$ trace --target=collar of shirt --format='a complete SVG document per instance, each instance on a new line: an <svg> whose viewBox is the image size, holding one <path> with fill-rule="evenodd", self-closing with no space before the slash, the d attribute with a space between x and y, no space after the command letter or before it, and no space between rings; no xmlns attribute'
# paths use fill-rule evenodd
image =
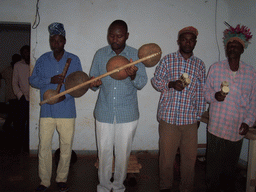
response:
<svg viewBox="0 0 256 192"><path fill-rule="evenodd" d="M50 55L51 59L56 60L54 61L59 62L55 59L54 54L52 50ZM67 53L64 49L64 53L61 59L62 61L62 59L67 57Z"/></svg>
<svg viewBox="0 0 256 192"><path fill-rule="evenodd" d="M182 59L188 61L186 60L190 60L194 59L194 54L192 53L191 57L187 59L185 59L182 55L179 50L176 52L177 56L177 57L181 57Z"/></svg>
<svg viewBox="0 0 256 192"><path fill-rule="evenodd" d="M110 45L109 44L107 51L107 55L117 55L112 49ZM129 55L127 49L127 47L126 44L124 50L118 55L127 56Z"/></svg>
<svg viewBox="0 0 256 192"><path fill-rule="evenodd" d="M236 72L236 74L239 74L244 72L244 66L243 68L244 64L242 61L239 61L239 67L237 71L232 71L230 68L228 60L224 60L224 62L223 60L224 66L229 73L230 71L230 75L232 73L233 75L233 72Z"/></svg>

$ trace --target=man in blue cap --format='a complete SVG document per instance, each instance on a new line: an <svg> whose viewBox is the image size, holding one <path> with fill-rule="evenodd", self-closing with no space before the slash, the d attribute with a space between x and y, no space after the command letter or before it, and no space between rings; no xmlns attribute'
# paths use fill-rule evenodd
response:
<svg viewBox="0 0 256 192"><path fill-rule="evenodd" d="M52 169L52 139L55 128L58 131L60 139L60 159L58 164L56 180L60 192L64 192L68 191L67 183L67 178L69 169L72 150L72 143L74 134L76 113L75 102L74 97L68 94L58 99L57 103L53 104L45 104L41 106L40 118L39 141L39 175L41 182L37 189L34 191L46 191L50 184ZM40 99L43 100L44 92L50 89L56 90L58 84L62 84L64 81L64 76L61 74L68 58L71 58L71 63L67 72L67 76L71 73L77 71L82 71L80 59L75 55L65 51L64 47L66 43L65 31L62 23L51 23L48 28L50 35L50 46L52 51L43 54L36 62L32 75L29 79L31 86L40 89ZM63 85L60 92L64 91Z"/></svg>

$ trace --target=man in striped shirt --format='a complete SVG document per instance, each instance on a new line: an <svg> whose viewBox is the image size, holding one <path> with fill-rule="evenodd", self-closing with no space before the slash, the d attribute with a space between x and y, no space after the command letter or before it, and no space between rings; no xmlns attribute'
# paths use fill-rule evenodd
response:
<svg viewBox="0 0 256 192"><path fill-rule="evenodd" d="M235 182L236 168L239 158L244 135L248 132L250 126L252 126L255 121L256 113L256 72L253 67L239 60L251 37L249 30L243 26L241 27L238 25L237 27L228 29L224 31L224 43L226 51L227 59L213 64L209 70L206 83L204 90L206 101L210 103L209 118L207 137L207 156L206 179L208 191L219 191L221 190L233 192L235 191ZM221 89L221 85L223 81L228 82L229 90L228 94L222 94Z"/></svg>
<svg viewBox="0 0 256 192"><path fill-rule="evenodd" d="M173 166L178 148L180 149L181 161L181 174L180 191L183 192L193 191L194 169L197 152L197 131L202 113L204 112L206 103L203 94L203 88L205 81L205 65L203 61L193 55L193 51L197 41L198 31L192 26L186 27L179 31L177 42L179 46L179 51L164 56L156 68L152 82L153 85L157 91L161 92L159 103L157 116L159 123L159 149L160 153L159 160L160 182L160 191L164 192L170 191L172 187L173 177ZM187 76L191 81L189 85L184 84L180 78L184 73L189 75Z"/></svg>

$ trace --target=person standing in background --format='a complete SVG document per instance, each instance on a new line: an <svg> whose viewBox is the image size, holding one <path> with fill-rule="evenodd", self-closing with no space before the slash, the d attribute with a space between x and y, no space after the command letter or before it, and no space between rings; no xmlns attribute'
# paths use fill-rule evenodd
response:
<svg viewBox="0 0 256 192"><path fill-rule="evenodd" d="M1 73L1 77L0 79L4 79L5 81L5 101L7 105L7 116L3 125L3 130L7 132L12 133L11 129L12 130L14 126L15 127L17 127L17 120L18 116L17 115L18 105L18 101L16 96L14 93L12 83L13 74L13 70L15 63L16 63L22 59L20 54L14 54L12 57L12 61L10 64L10 66L6 67ZM12 128L12 123L13 125L13 126Z"/></svg>
<svg viewBox="0 0 256 192"><path fill-rule="evenodd" d="M20 152L29 153L29 86L30 64L30 46L28 45L24 45L20 50L20 55L21 53L22 60L16 63L14 67L13 74L13 78L12 82L14 94L17 96L19 105L18 120L18 124L15 130L17 137L18 142L17 143L17 152Z"/></svg>

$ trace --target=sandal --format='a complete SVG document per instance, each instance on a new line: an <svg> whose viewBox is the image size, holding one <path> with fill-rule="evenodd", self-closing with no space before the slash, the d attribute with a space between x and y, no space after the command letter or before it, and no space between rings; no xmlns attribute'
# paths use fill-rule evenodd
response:
<svg viewBox="0 0 256 192"><path fill-rule="evenodd" d="M68 185L64 182L58 182L57 184L60 192L66 192L70 189L66 186Z"/></svg>
<svg viewBox="0 0 256 192"><path fill-rule="evenodd" d="M47 190L49 188L44 186L45 185L40 185L36 188L35 192L39 191L43 192Z"/></svg>

